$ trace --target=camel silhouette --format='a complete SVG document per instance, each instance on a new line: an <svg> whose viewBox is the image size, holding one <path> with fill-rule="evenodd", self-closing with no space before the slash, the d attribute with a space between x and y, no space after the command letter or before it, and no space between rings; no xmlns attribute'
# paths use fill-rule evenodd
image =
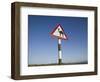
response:
<svg viewBox="0 0 100 82"><path fill-rule="evenodd" d="M64 34L63 31L62 32L59 28L58 31L60 35L60 36Z"/></svg>

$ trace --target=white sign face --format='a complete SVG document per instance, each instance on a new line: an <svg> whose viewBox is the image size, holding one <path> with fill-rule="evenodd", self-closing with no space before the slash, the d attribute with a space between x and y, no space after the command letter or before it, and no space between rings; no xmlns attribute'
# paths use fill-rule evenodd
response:
<svg viewBox="0 0 100 82"><path fill-rule="evenodd" d="M66 41L67 37L66 34L65 34L63 29L61 25L60 24L58 25L57 26L51 33L51 35L58 37L60 39L65 39Z"/></svg>

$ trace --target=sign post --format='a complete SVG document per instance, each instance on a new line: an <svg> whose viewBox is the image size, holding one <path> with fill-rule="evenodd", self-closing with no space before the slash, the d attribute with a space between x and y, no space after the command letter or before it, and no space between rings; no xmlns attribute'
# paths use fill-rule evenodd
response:
<svg viewBox="0 0 100 82"><path fill-rule="evenodd" d="M65 33L64 32L64 31L61 25L60 24L58 25L57 26L51 33L51 35L57 37L58 39L58 64L61 65L62 63L62 53L61 44L61 40L65 40L68 39Z"/></svg>
<svg viewBox="0 0 100 82"><path fill-rule="evenodd" d="M58 64L61 64L62 62L62 56L61 43L61 39L58 38Z"/></svg>

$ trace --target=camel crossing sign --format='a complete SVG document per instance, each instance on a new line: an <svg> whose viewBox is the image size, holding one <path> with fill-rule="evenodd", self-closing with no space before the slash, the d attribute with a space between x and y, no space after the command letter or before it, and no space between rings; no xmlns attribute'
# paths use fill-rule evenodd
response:
<svg viewBox="0 0 100 82"><path fill-rule="evenodd" d="M58 25L57 26L51 33L51 35L58 38L58 64L61 65L62 63L62 53L61 44L61 40L64 40L68 39L66 33L65 35L64 30L60 24Z"/></svg>
<svg viewBox="0 0 100 82"><path fill-rule="evenodd" d="M67 38L67 36L64 32L64 30L60 24L58 25L57 26L51 33L51 35L59 38L59 39L63 39L66 40Z"/></svg>

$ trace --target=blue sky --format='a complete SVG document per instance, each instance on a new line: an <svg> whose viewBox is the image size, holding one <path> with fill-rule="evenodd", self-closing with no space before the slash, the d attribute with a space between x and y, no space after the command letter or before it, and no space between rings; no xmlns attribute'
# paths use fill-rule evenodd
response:
<svg viewBox="0 0 100 82"><path fill-rule="evenodd" d="M28 15L28 64L44 64L53 63L57 63L58 55L58 39L56 38L52 38L50 34L57 25L59 24L63 27L64 31L68 37L68 40L62 40L62 59L63 63L81 62L88 61L87 47L87 23L88 19L83 17L69 17L53 16L44 16L32 15Z"/></svg>

